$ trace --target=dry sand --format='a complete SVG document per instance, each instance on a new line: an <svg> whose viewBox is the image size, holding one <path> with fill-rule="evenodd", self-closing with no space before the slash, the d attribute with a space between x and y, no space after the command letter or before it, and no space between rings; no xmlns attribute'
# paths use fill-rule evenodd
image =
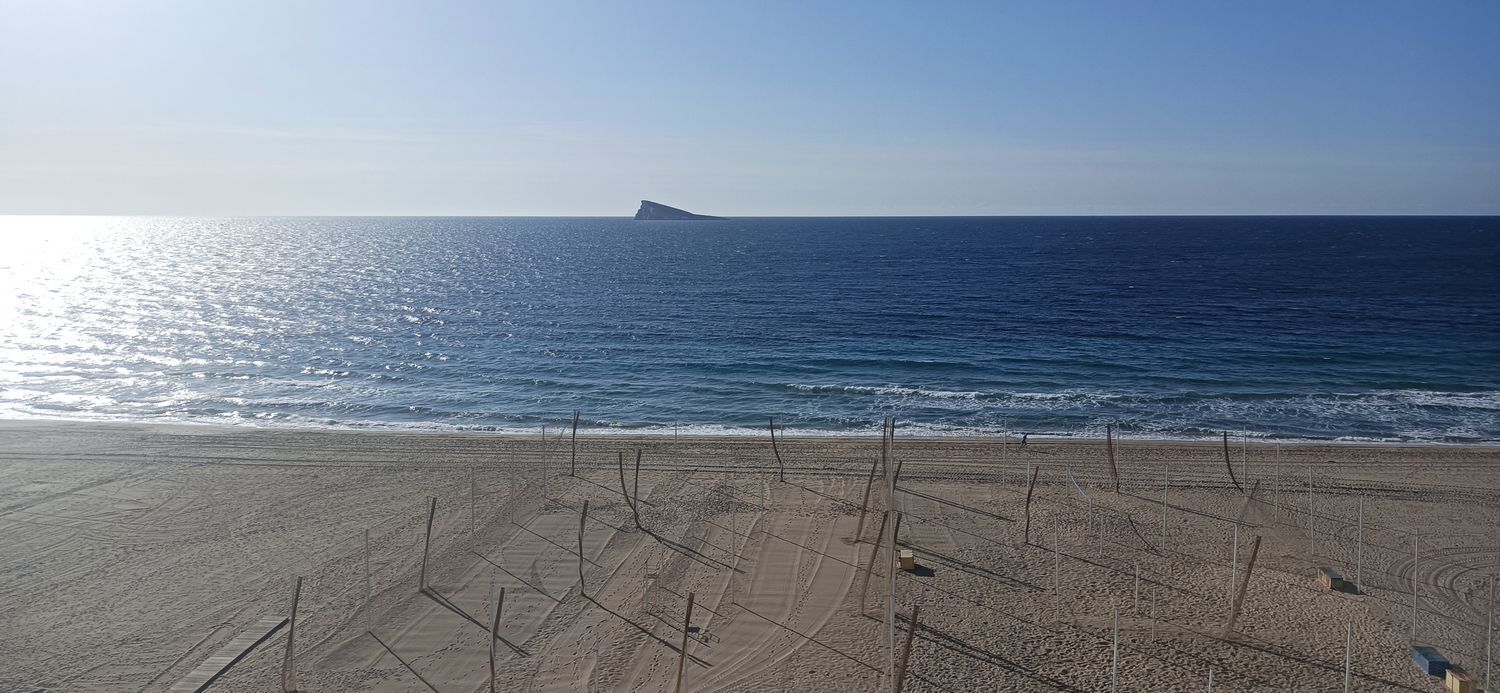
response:
<svg viewBox="0 0 1500 693"><path fill-rule="evenodd" d="M488 631L501 587L506 594L497 643L497 691L673 690L687 595L695 595L685 688L692 691L881 690L887 657L885 554L880 555L863 615L858 597L886 501L877 486L859 544L853 540L878 438L783 440L784 483L768 440L580 437L574 478L568 439L0 421L0 690L166 690L260 618L287 612L293 576L303 576L296 635L295 679L301 690L489 691ZM1234 472L1253 500L1231 483L1218 444L1124 442L1116 447L1121 489L1116 492L1102 442L898 439L900 546L914 551L920 569L896 574L897 646L906 637L909 608L921 604L906 691L1109 691L1172 691L1203 690L1213 670L1215 690L1343 691L1346 623L1352 627L1354 690L1441 691L1442 683L1419 673L1406 654L1411 626L1412 531L1420 536L1418 640L1483 676L1489 575L1500 568L1500 451L1495 448L1231 445ZM284 628L213 684L211 691L279 691L287 639ZM1239 522L1241 577L1255 535L1262 541L1235 635L1223 636L1231 599L1232 527ZM640 448L640 531L620 493L616 454L625 452L627 487ZM1359 594L1322 591L1313 578L1319 564L1362 578ZM438 498L425 592L418 589L429 497ZM1039 468L1028 544L1024 539L1027 465ZM579 586L578 520L586 500L584 587ZM1113 667L1114 612L1119 614L1119 668ZM1360 498L1364 513L1364 548L1355 545ZM1162 478L1168 479L1165 540L1162 527Z"/></svg>

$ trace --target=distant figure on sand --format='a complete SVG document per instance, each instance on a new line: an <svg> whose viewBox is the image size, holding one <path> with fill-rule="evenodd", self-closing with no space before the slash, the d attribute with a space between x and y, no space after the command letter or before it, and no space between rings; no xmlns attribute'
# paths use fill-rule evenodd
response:
<svg viewBox="0 0 1500 693"><path fill-rule="evenodd" d="M1028 441L1029 433L1023 433L1020 444L1022 446L1026 446Z"/></svg>

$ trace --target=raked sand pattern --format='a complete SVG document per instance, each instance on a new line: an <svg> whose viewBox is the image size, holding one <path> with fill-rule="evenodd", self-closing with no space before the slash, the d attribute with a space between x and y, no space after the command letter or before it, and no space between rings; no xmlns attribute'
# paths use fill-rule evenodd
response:
<svg viewBox="0 0 1500 693"><path fill-rule="evenodd" d="M886 502L877 485L859 537L861 502L880 449L877 438L790 438L780 442L786 480L767 439L581 437L573 476L565 437L234 429L200 427L11 422L0 424L0 690L166 690L259 620L287 614L293 577L302 576L293 656L295 684L305 691L488 691L490 629L501 588L506 592L495 644L496 691L674 690L687 596L694 598L683 689L693 691L881 690L887 684L886 553L878 553L863 613L858 603ZM1230 459L1242 493L1229 478L1219 444L1129 442L1117 444L1118 493L1102 441L1034 442L1025 446L1000 439L907 439L897 436L892 455L902 468L894 504L901 517L897 546L914 551L919 570L895 574L896 645L906 638L912 606L920 606L905 691L1133 691L1204 690L1247 691L1343 691L1346 627L1351 633L1353 690L1440 691L1408 658L1413 576L1419 591L1416 639L1483 677L1489 577L1500 568L1500 449L1471 447L1234 445ZM287 642L285 627L211 685L217 691L279 691ZM1234 634L1222 632L1256 536L1261 541ZM1362 588L1349 594L1319 589L1313 569L1332 565ZM429 498L437 498L424 591L419 588ZM1026 542L1026 470L1039 470ZM621 493L620 453L642 525ZM582 567L580 586L579 516L585 502Z"/></svg>

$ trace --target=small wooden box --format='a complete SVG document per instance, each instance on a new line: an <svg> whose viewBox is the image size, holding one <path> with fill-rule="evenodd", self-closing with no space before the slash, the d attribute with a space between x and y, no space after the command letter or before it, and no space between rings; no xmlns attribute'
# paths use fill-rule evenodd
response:
<svg viewBox="0 0 1500 693"><path fill-rule="evenodd" d="M1447 668L1445 680L1446 686L1451 693L1476 693L1476 685L1472 676L1465 671L1458 667L1451 665Z"/></svg>
<svg viewBox="0 0 1500 693"><path fill-rule="evenodd" d="M901 549L898 555L901 570L910 572L915 570L916 565L913 551L909 549Z"/></svg>
<svg viewBox="0 0 1500 693"><path fill-rule="evenodd" d="M1340 591L1345 591L1346 584L1338 570L1331 567L1324 566L1318 568L1317 578L1320 585L1329 590Z"/></svg>

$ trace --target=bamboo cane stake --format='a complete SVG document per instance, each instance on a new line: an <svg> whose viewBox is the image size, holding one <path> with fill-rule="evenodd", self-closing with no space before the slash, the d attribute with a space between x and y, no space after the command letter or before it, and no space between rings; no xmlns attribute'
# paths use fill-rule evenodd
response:
<svg viewBox="0 0 1500 693"><path fill-rule="evenodd" d="M784 464L780 455L776 440L775 430L774 417L769 417L769 431L772 445L778 465L779 473L779 480L784 482L785 469Z"/></svg>
<svg viewBox="0 0 1500 693"><path fill-rule="evenodd" d="M284 659L281 676L281 681L283 693L289 693L296 690L295 645L296 621L302 577L297 575L294 580L294 585L288 621L288 627Z"/></svg>
<svg viewBox="0 0 1500 693"><path fill-rule="evenodd" d="M419 592L427 590L428 586L427 577L427 567L430 548L430 542L431 530L435 514L435 509L437 500L436 497L430 497L429 513L426 524L426 531L424 537L424 548L420 574L420 587Z"/></svg>
<svg viewBox="0 0 1500 693"><path fill-rule="evenodd" d="M695 597L695 593L689 592L683 628L680 654L676 677L676 692L680 693L683 689L683 684L685 669L688 653L689 633L692 614Z"/></svg>
<svg viewBox="0 0 1500 693"><path fill-rule="evenodd" d="M490 632L489 655L490 693L496 693L496 676L495 665L496 643L498 637L498 628L505 598L505 587L501 586Z"/></svg>
<svg viewBox="0 0 1500 693"><path fill-rule="evenodd" d="M907 635L902 650L899 669L894 687L894 693L900 693L903 688L908 671L910 657L914 636L919 624L920 605L913 604Z"/></svg>
<svg viewBox="0 0 1500 693"><path fill-rule="evenodd" d="M1253 540L1250 554L1248 559L1246 572L1241 580L1239 589L1233 600L1230 613L1222 637L1226 638L1233 633L1248 587L1261 543L1261 535L1256 535Z"/></svg>

